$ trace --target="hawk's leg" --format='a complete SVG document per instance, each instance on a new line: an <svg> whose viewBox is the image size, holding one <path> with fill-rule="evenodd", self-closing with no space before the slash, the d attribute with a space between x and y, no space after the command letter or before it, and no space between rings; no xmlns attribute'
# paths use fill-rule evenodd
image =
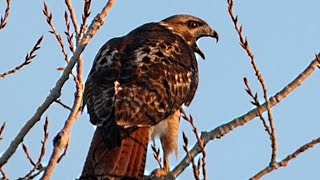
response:
<svg viewBox="0 0 320 180"><path fill-rule="evenodd" d="M170 158L169 158L172 153L177 157L178 157L178 139L180 124L180 110L177 110L177 111L165 120L162 121L154 127L152 138L153 138L158 135L160 138L163 151L163 169L158 169L152 173L155 177L163 177L167 175L170 171Z"/></svg>

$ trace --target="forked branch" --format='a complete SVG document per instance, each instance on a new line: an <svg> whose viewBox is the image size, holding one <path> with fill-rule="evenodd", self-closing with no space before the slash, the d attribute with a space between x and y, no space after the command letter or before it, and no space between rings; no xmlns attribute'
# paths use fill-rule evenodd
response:
<svg viewBox="0 0 320 180"><path fill-rule="evenodd" d="M8 76L9 75L11 75L19 71L24 67L31 63L34 58L35 58L37 54L36 55L37 50L39 50L44 36L41 36L37 41L36 43L30 52L26 55L25 59L21 64L10 70L1 74L0 73L0 78L4 78Z"/></svg>

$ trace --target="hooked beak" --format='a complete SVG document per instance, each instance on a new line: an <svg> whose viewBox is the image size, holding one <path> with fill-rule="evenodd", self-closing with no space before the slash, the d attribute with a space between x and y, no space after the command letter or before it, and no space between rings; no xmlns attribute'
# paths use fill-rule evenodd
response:
<svg viewBox="0 0 320 180"><path fill-rule="evenodd" d="M218 33L214 30L208 27L208 29L198 36L196 40L197 40L202 37L211 37L216 39L216 43L217 42L219 41L219 37ZM194 49L194 51L200 55L203 60L205 60L205 56L203 52L201 50L195 42Z"/></svg>
<svg viewBox="0 0 320 180"><path fill-rule="evenodd" d="M218 33L214 30L212 30L212 32L210 36L211 37L216 39L216 43L217 42L219 41L219 37Z"/></svg>

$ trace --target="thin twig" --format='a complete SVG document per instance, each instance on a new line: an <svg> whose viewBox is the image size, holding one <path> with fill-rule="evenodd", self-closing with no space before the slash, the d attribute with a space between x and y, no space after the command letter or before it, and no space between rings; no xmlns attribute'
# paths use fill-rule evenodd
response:
<svg viewBox="0 0 320 180"><path fill-rule="evenodd" d="M9 179L7 173L2 169L4 168L0 168L0 172L2 176L2 178L0 179L4 180L8 180Z"/></svg>
<svg viewBox="0 0 320 180"><path fill-rule="evenodd" d="M48 115L45 120L45 122L43 128L43 140L41 142L42 146L41 147L41 151L37 161L37 166L42 162L43 159L46 151L46 147L45 149L48 139L49 135L48 126L49 124ZM37 169L38 167L36 167L36 168Z"/></svg>
<svg viewBox="0 0 320 180"><path fill-rule="evenodd" d="M260 106L260 102L259 102L257 93L253 94L253 93L250 87L248 79L245 76L244 81L244 83L246 87L246 89L245 89L247 93L253 100L253 101L250 102L255 106L258 107ZM263 125L269 136L269 137L273 137L272 136L270 128L267 123L263 115L259 113L260 114L258 114L260 118L262 121Z"/></svg>
<svg viewBox="0 0 320 180"><path fill-rule="evenodd" d="M183 139L184 143L183 148L186 153L186 157L187 156L191 159L191 163L193 171L194 177L196 180L200 180L199 173L197 166L195 163L194 158L191 158L191 156L188 149L188 139L185 133L183 132L182 131Z"/></svg>
<svg viewBox="0 0 320 180"><path fill-rule="evenodd" d="M270 164L255 175L254 176L249 179L251 180L256 180L260 179L265 175L281 167L286 167L290 161L294 159L301 154L306 151L309 150L316 145L320 144L320 137L316 138L318 139L313 139L313 140L307 143L300 147L295 151L282 160L274 164Z"/></svg>
<svg viewBox="0 0 320 180"><path fill-rule="evenodd" d="M216 128L208 132L202 132L201 138L206 145L209 141L220 138L226 135L235 129L242 126L247 123L251 121L258 116L258 113L262 113L266 111L267 106L265 101L262 105L253 109L247 113L241 116L236 118L231 121ZM314 71L320 64L320 52L313 61L305 68L303 72L298 75L297 77L281 90L273 96L269 98L268 102L271 107L275 106L300 86L301 86L306 79L311 76ZM201 152L200 144L197 142L192 148L189 152L189 155L186 155L175 168L171 171L174 177L178 177L191 162L191 161L197 154Z"/></svg>
<svg viewBox="0 0 320 180"><path fill-rule="evenodd" d="M79 32L79 28L78 23L75 16L76 16L75 13L74 9L70 0L66 0L65 2L70 14L70 17L72 21L77 37L76 38L76 46L78 46L79 41L83 36L83 27L80 28L81 33ZM79 89L82 89L83 87L83 60L81 56L80 56L78 61L77 64L77 76L73 78L77 79L76 80L75 82L76 86L76 90L78 93ZM65 12L65 19L67 30L65 33L67 35L67 39L69 44L70 49L74 54L74 44L72 40L73 40L73 33L71 33L70 26L70 24L67 12ZM85 9L85 15L90 8L90 3L89 5L89 9Z"/></svg>
<svg viewBox="0 0 320 180"><path fill-rule="evenodd" d="M233 0L227 0L228 4L228 11L231 18L233 22L235 28L239 36L241 46L247 53L247 54L250 58L252 66L255 72L255 74L260 84L263 91L263 96L266 103L267 101L267 111L269 123L271 131L271 137L270 135L272 151L271 159L270 163L272 164L276 161L277 153L277 143L275 127L272 113L271 108L268 103L268 97L267 86L265 81L256 63L254 55L251 49L250 48L249 43L243 32L243 26L239 26L238 23L238 16L235 16L233 12L233 8L234 4Z"/></svg>
<svg viewBox="0 0 320 180"><path fill-rule="evenodd" d="M77 38L76 43L78 44L81 39L82 39L83 35L87 30L87 20L91 13L91 0L85 0L83 13L82 18L82 23L80 27L80 31ZM79 61L77 63L77 78L79 82L79 83L76 84L76 88L79 89L79 88L83 88L83 64L83 60L81 56L80 55ZM82 86L82 87L78 87L81 86Z"/></svg>
<svg viewBox="0 0 320 180"><path fill-rule="evenodd" d="M59 45L60 45L61 51L62 52L64 56L64 59L67 63L69 60L68 54L63 41L61 36L57 31L53 23L53 18L52 14L49 9L46 3L44 2L43 14L45 15L47 23L50 26L51 30L49 32L54 35Z"/></svg>
<svg viewBox="0 0 320 180"><path fill-rule="evenodd" d="M48 117L46 117L45 122L43 127L44 135L43 140L41 142L42 144L40 153L38 159L36 163L33 162L28 152L26 146L25 148L23 144L23 147L26 154L30 162L30 160L34 163L30 163L34 166L33 167L24 177L19 178L17 178L22 180L27 179L32 179L30 178L39 172L37 171L41 171L45 170L43 168L42 162L41 164L43 157L44 159L45 151L45 147L48 140L49 133L48 130Z"/></svg>
<svg viewBox="0 0 320 180"><path fill-rule="evenodd" d="M25 136L29 131L40 119L42 115L55 100L60 97L61 93L61 89L69 77L69 75L74 66L77 62L81 54L93 37L104 23L104 20L111 8L116 1L114 0L109 0L108 4L104 7L100 14L95 17L87 31L84 36L79 43L75 52L68 63L60 77L57 81L56 84L50 92L46 99L44 101L38 108L34 115L30 119L26 121L26 123L19 132L17 136L12 141L9 146L0 157L0 168L4 165L15 152ZM69 136L70 132L63 136ZM68 125L71 129L72 123ZM52 161L56 161L56 159Z"/></svg>
<svg viewBox="0 0 320 180"><path fill-rule="evenodd" d="M36 171L35 168L32 168L26 175L17 179L18 180L22 180L31 179L29 177Z"/></svg>
<svg viewBox="0 0 320 180"><path fill-rule="evenodd" d="M64 157L65 157L69 146L69 142L68 141L65 147L63 152L59 158L58 157L57 163L61 163L60 162L63 158Z"/></svg>
<svg viewBox="0 0 320 180"><path fill-rule="evenodd" d="M67 49L66 51L66 49L63 41L61 36L57 31L53 23L53 18L52 14L49 9L46 3L44 2L43 14L45 15L47 23L50 26L51 30L49 32L54 35L59 45L60 45L61 51L64 57L64 61L65 60L67 64L69 60ZM77 79L75 75L72 70L71 74L73 78L73 79L77 84Z"/></svg>
<svg viewBox="0 0 320 180"><path fill-rule="evenodd" d="M29 153L27 146L23 143L22 142L22 146L24 153L25 153L27 158L32 166L36 166L36 164L32 159Z"/></svg>
<svg viewBox="0 0 320 180"><path fill-rule="evenodd" d="M202 156L201 160L202 164L202 169L203 179L206 180L207 178L207 173L206 164L206 160L207 154L205 150L202 151Z"/></svg>
<svg viewBox="0 0 320 180"><path fill-rule="evenodd" d="M41 173L48 167L44 166L39 169L38 170L38 171L33 174L32 174L27 178L32 179L33 179L41 174Z"/></svg>
<svg viewBox="0 0 320 180"><path fill-rule="evenodd" d="M82 22L80 27L79 38L81 39L83 35L84 31L85 32L87 28L87 20L91 13L91 0L85 0L84 3L84 7L82 17Z"/></svg>
<svg viewBox="0 0 320 180"><path fill-rule="evenodd" d="M73 53L74 53L75 49L74 42L73 44L74 33L71 33L70 23L69 18L67 11L65 11L65 15L64 15L66 27L65 35L66 35L69 46L70 51Z"/></svg>
<svg viewBox="0 0 320 180"><path fill-rule="evenodd" d="M5 78L7 76L15 73L22 69L24 67L31 63L34 58L35 58L37 54L36 55L37 50L39 50L44 36L42 35L37 41L35 45L33 47L31 51L27 54L23 63L17 66L11 70L10 70L7 72L0 74L0 78Z"/></svg>
<svg viewBox="0 0 320 180"><path fill-rule="evenodd" d="M50 177L58 161L59 160L63 150L65 150L67 145L69 141L71 130L74 123L81 113L83 86L82 84L77 83L77 88L76 97L73 105L72 110L69 115L68 119L67 119L63 128L58 134L55 139L54 146L54 148L48 165L42 177L45 180L50 179ZM79 42L78 48L76 49L80 48L90 42L91 38L100 28L104 21L104 19L107 15L113 5L116 1L114 0L109 0L107 4L104 6L102 10L94 19L86 32ZM79 72L78 74L79 78L82 78ZM76 60L73 62L75 63L78 61ZM80 56L80 53L78 57L77 60ZM65 70L69 67L67 66ZM75 53L76 54L77 50Z"/></svg>
<svg viewBox="0 0 320 180"><path fill-rule="evenodd" d="M33 179L45 170L47 168L44 166L39 166L39 167L38 169L32 168L34 169L30 170L30 172L23 177L18 178L17 180L26 180Z"/></svg>
<svg viewBox="0 0 320 180"><path fill-rule="evenodd" d="M55 102L62 106L64 108L70 110L68 111L72 111L72 108L65 104L59 99L56 99Z"/></svg>
<svg viewBox="0 0 320 180"><path fill-rule="evenodd" d="M153 156L154 158L157 162L160 168L161 170L162 168L161 159L160 152L160 148L157 147L155 142L156 141L152 140L151 148L153 152Z"/></svg>
<svg viewBox="0 0 320 180"><path fill-rule="evenodd" d="M1 16L0 23L0 31L6 26L9 16L10 12L10 8L11 0L6 0L6 7L4 15L5 16Z"/></svg>
<svg viewBox="0 0 320 180"><path fill-rule="evenodd" d="M82 26L80 30L79 27L76 16L76 13L73 7L71 0L65 0L65 3L68 9L72 23L76 33L76 45L77 47L79 43L83 36L83 33L87 31L82 30L84 29L83 28ZM80 87L78 86L82 86L83 82L83 60L81 56L80 56L78 61L77 64L77 75L76 80L78 80L74 82L76 82L77 89L82 88L84 87ZM72 41L72 37L74 36L70 35L68 37L68 42L71 50L74 54L73 48L74 44ZM84 11L86 12L86 9L89 13L90 5L89 3L89 7L88 9L84 8L85 9ZM66 21L68 24L67 19L69 19L65 17ZM67 31L69 31L69 35L70 34L70 30ZM85 0L85 4L86 6L86 2ZM68 25L67 28L68 29ZM81 34L80 32L81 30Z"/></svg>
<svg viewBox="0 0 320 180"><path fill-rule="evenodd" d="M79 32L79 28L76 16L76 13L73 7L71 0L65 0L65 3L69 12L71 20L72 20L72 23L74 27L77 37L76 39L78 39L79 35L78 37Z"/></svg>
<svg viewBox="0 0 320 180"><path fill-rule="evenodd" d="M3 133L6 126L6 121L4 121L0 129L0 142L3 138Z"/></svg>
<svg viewBox="0 0 320 180"><path fill-rule="evenodd" d="M200 162L202 162L200 158L198 158L197 165L197 171L199 179L200 179L200 168L202 167L202 163Z"/></svg>
<svg viewBox="0 0 320 180"><path fill-rule="evenodd" d="M185 111L184 111L182 107L180 110L181 111L183 115L182 117L192 126L193 130L193 132L201 149L202 155L202 159L201 157L202 163L202 167L203 179L205 180L207 179L206 168L206 163L205 158L206 160L206 154L207 156L205 149L206 144L203 143L203 141L199 135L198 129L197 128L194 123L193 118L191 115L188 116ZM199 165L198 168L200 168Z"/></svg>

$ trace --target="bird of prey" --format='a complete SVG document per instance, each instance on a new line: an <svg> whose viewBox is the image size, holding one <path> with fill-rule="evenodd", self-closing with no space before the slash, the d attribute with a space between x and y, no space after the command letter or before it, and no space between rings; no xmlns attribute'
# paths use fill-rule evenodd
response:
<svg viewBox="0 0 320 180"><path fill-rule="evenodd" d="M202 37L210 37L218 39L218 33L203 20L195 16L181 14L169 17L159 22L153 22L145 24L133 30L124 36L111 39L102 46L95 58L93 65L86 82L83 99L90 117L91 123L97 126L105 145L103 155L107 157L107 161L96 173L102 175L108 179L142 179L144 171L148 143L152 136L160 136L164 153L164 171L170 171L168 159L170 153L177 153L177 138L179 127L181 105L189 106L195 94L198 84L198 68L195 53L200 55L204 60L205 56L195 41Z"/></svg>

